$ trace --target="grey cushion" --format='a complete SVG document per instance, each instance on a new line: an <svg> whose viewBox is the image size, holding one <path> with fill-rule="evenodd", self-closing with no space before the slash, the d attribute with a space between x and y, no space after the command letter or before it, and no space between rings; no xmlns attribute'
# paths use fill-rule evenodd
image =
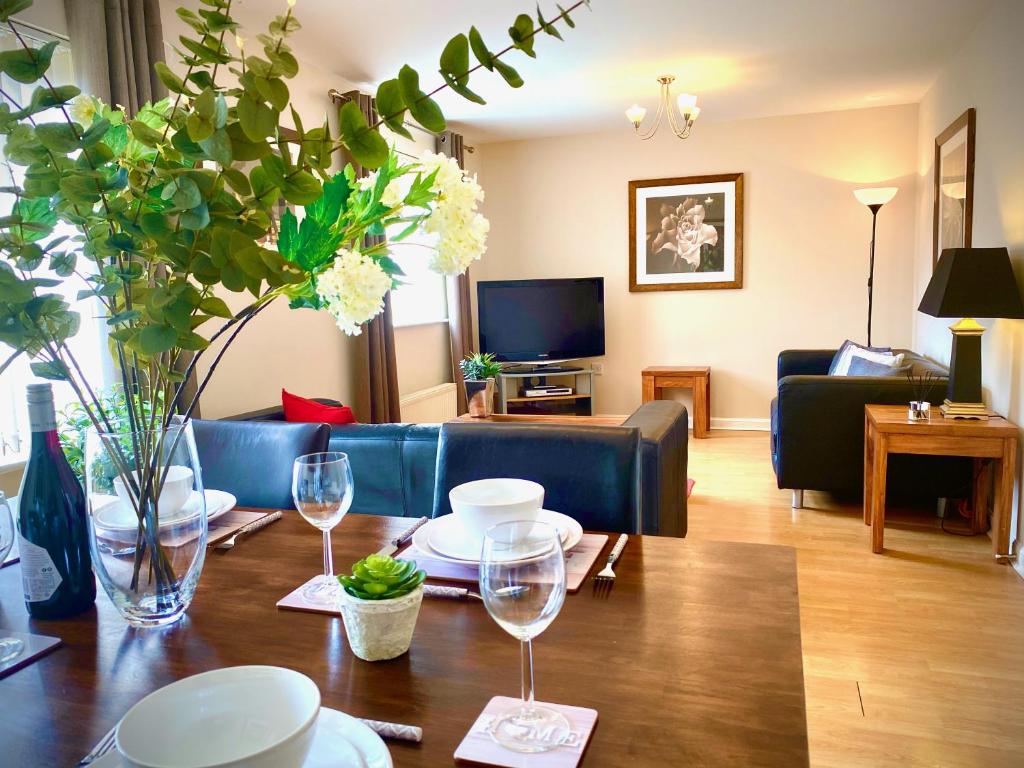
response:
<svg viewBox="0 0 1024 768"><path fill-rule="evenodd" d="M846 376L871 376L894 377L906 377L911 370L912 366L908 364L897 366L891 366L854 356L851 361Z"/></svg>
<svg viewBox="0 0 1024 768"><path fill-rule="evenodd" d="M836 375L836 370L839 363L848 347L852 346L878 353L888 353L892 352L891 347L870 347L856 343L851 340L846 339L834 355L828 370L828 375Z"/></svg>

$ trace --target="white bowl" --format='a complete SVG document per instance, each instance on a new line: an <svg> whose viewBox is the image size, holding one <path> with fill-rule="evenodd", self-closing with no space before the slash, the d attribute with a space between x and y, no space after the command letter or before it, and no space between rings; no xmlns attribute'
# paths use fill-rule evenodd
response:
<svg viewBox="0 0 1024 768"><path fill-rule="evenodd" d="M543 504L544 496L544 487L529 480L509 478L492 478L469 482L452 488L449 493L449 501L454 514L466 532L476 539L482 541L485 531L490 527L500 523L518 520L529 521L535 520Z"/></svg>
<svg viewBox="0 0 1024 768"><path fill-rule="evenodd" d="M139 768L297 768L303 764L313 742L320 705L320 693L315 683L308 677L292 670L268 666L241 666L220 669L192 676L166 686L143 698L128 711L117 727L116 748L127 764Z"/></svg>
<svg viewBox="0 0 1024 768"><path fill-rule="evenodd" d="M167 468L167 473L158 500L159 509L161 520L169 520L180 511L189 499L193 488L193 481L194 473L190 468L179 465L172 465ZM118 476L113 479L113 485L116 493L124 509L135 516L135 506L133 502L133 496L126 486L122 477ZM131 476L138 483L138 473L134 470Z"/></svg>

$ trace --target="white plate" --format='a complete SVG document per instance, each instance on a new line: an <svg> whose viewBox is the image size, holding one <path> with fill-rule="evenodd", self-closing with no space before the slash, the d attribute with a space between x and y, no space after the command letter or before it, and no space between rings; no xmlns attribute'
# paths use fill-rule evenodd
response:
<svg viewBox="0 0 1024 768"><path fill-rule="evenodd" d="M94 508L93 517L98 527L110 531L136 531L138 523L133 510L125 508L116 497L111 496L108 501L101 502ZM236 498L230 493L213 489L204 490L208 521L216 518L231 510L237 503ZM199 501L198 492L194 491L179 513L169 519L161 520L160 528L179 525L193 519L198 513Z"/></svg>
<svg viewBox="0 0 1024 768"><path fill-rule="evenodd" d="M412 542L418 549L428 555L437 559L460 564L478 564L480 559L480 545L472 541L467 541L465 533L451 513L429 521L414 532ZM552 525L558 529L562 540L563 550L569 550L582 540L583 531L582 526L574 519L561 513L543 509L538 512L537 520Z"/></svg>
<svg viewBox="0 0 1024 768"><path fill-rule="evenodd" d="M394 768L388 748L378 734L355 718L336 710L321 706L312 748L301 768ZM122 768L127 765L115 749L91 764L95 768Z"/></svg>

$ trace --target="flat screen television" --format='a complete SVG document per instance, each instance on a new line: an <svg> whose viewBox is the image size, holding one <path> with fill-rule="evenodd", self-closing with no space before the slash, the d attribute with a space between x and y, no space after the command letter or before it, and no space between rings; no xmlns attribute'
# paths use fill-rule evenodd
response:
<svg viewBox="0 0 1024 768"><path fill-rule="evenodd" d="M560 361L605 355L604 304L604 282L602 277L586 278L491 281L481 281L477 283L480 348L482 352L494 354L498 360L508 362L537 362Z"/></svg>

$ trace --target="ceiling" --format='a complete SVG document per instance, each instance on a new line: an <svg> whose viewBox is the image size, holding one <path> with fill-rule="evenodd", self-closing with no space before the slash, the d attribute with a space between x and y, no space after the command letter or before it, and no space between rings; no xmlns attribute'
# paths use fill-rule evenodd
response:
<svg viewBox="0 0 1024 768"><path fill-rule="evenodd" d="M657 104L657 76L667 72L677 77L673 93L688 91L698 94L704 122L910 103L918 101L988 8L989 0L593 0L592 9L574 11L575 29L563 29L564 43L543 35L537 40L537 60L513 50L505 59L519 70L527 84L517 91L507 87L496 73L480 72L470 86L488 100L486 107L470 103L449 92L438 97L449 120L478 142L630 128L622 110L635 101L653 111ZM295 54L353 82L372 85L395 75L404 62L420 70L423 84L440 84L436 60L448 38L475 23L493 51L502 48L508 39L506 30L516 14L533 10L533 0L431 0L297 0L296 13L304 27L294 41ZM282 10L284 0L237 0L236 16L250 28ZM554 0L541 0L546 18L557 14Z"/></svg>

